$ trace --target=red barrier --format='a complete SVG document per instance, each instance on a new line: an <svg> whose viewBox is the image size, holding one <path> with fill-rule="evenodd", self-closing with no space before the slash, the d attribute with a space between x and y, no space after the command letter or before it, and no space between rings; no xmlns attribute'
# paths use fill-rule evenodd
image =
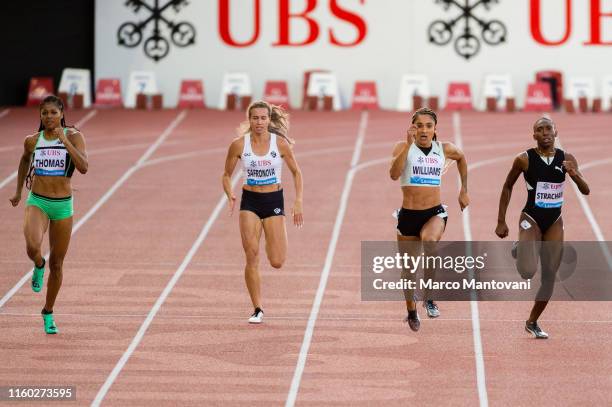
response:
<svg viewBox="0 0 612 407"><path fill-rule="evenodd" d="M532 83L528 85L526 98L525 101L524 111L551 111L553 108L553 103L551 95L551 90L550 86L546 83L540 82Z"/></svg>
<svg viewBox="0 0 612 407"><path fill-rule="evenodd" d="M205 108L204 94L204 90L203 85L201 80L182 80L181 83L179 95L178 106L176 107L183 108Z"/></svg>
<svg viewBox="0 0 612 407"><path fill-rule="evenodd" d="M359 81L355 83L352 101L352 110L363 109L371 109L376 110L379 108L376 84L374 81Z"/></svg>
<svg viewBox="0 0 612 407"><path fill-rule="evenodd" d="M279 105L288 110L289 106L288 86L286 81L268 81L265 83L264 94L264 100L268 102L275 105Z"/></svg>
<svg viewBox="0 0 612 407"><path fill-rule="evenodd" d="M123 105L121 95L121 88L119 79L109 78L99 79L96 87L95 102L96 106L101 107L120 107Z"/></svg>
<svg viewBox="0 0 612 407"><path fill-rule="evenodd" d="M447 95L446 110L473 110L473 106L472 101L470 85L469 83L461 83L453 82L449 84Z"/></svg>
<svg viewBox="0 0 612 407"><path fill-rule="evenodd" d="M48 96L54 93L53 81L53 77L34 77L30 80L26 106L38 106L43 99Z"/></svg>

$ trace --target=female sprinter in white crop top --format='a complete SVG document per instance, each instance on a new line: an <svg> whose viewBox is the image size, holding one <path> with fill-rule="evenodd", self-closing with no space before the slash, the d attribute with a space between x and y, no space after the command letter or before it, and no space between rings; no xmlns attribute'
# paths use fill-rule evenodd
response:
<svg viewBox="0 0 612 407"><path fill-rule="evenodd" d="M463 152L450 142L438 142L436 136L437 114L432 110L425 107L416 111L412 117L412 124L407 133L407 139L396 144L393 151L390 176L394 180L401 179L401 187L403 195L402 207L398 214L397 235L398 241L439 242L446 227L447 213L441 202L440 191L441 179L446 159L456 160L462 186L459 196L459 204L462 211L470 203L467 191L467 163ZM420 325L413 290L404 291L408 313L406 320L413 331L418 331ZM426 290L423 304L429 317L434 318L439 316L439 309ZM424 279L434 279L434 270L425 269ZM414 278L405 269L401 278ZM423 249L428 250L427 243Z"/></svg>
<svg viewBox="0 0 612 407"><path fill-rule="evenodd" d="M260 293L259 254L259 244L262 228L266 239L266 253L271 266L275 268L281 268L285 260L287 247L283 191L281 183L281 174L283 158L294 178L296 195L292 212L294 225L300 228L303 224L302 209L302 175L291 148L292 140L287 137L288 123L288 114L281 108L262 101L251 103L247 110L247 120L240 126L240 136L231 142L225 164L225 170L222 177L223 187L229 201L230 213L233 213L236 199L231 187L231 177L238 161L241 160L245 178L243 186L239 220L242 242L246 257L245 280L254 309L253 313L249 319L249 323L260 323L264 320Z"/></svg>

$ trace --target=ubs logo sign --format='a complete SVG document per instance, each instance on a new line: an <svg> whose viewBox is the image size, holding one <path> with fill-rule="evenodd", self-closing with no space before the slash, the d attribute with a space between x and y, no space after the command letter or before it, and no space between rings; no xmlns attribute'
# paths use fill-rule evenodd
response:
<svg viewBox="0 0 612 407"><path fill-rule="evenodd" d="M460 14L449 20L436 20L430 24L428 31L429 41L434 44L440 46L444 46L451 42L455 34L456 28L459 32L454 42L454 48L456 52L467 60L477 55L481 47L481 41L478 36L486 43L490 45L498 45L507 41L507 30L505 25L499 20L487 20L480 18L474 14L474 10L482 6L488 11L493 3L499 3L500 0L480 0L472 3L468 0L435 0L436 3L441 3L446 12L452 7L459 9ZM460 32L460 26L464 28Z"/></svg>
<svg viewBox="0 0 612 407"><path fill-rule="evenodd" d="M161 27L162 23L169 32L170 38L173 44L179 47L184 47L195 44L195 38L196 34L194 26L186 21L176 23L168 19L163 16L164 11L171 7L178 13L183 6L188 4L188 0L169 0L163 6L159 6L160 0L155 0L152 7L143 0L126 0L125 5L132 8L136 14L143 8L150 12L150 16L144 20L138 23L130 22L126 22L119 27L117 34L119 45L131 48L137 47L142 42L143 36L143 31L151 22L153 26L152 34L144 41L144 51L146 56L157 62L168 55L170 48L170 42L162 36L162 32Z"/></svg>

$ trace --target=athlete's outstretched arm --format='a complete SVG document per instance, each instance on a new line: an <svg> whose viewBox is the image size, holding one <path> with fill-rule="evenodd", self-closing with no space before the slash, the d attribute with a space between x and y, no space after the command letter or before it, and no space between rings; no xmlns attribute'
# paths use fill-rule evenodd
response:
<svg viewBox="0 0 612 407"><path fill-rule="evenodd" d="M525 151L516 157L504 183L501 194L499 204L498 220L495 232L499 238L503 238L507 237L509 233L509 229L506 223L506 213L511 198L513 187L521 173L528 169L528 157Z"/></svg>
<svg viewBox="0 0 612 407"><path fill-rule="evenodd" d="M285 161L293 176L296 196L292 212L294 225L301 228L303 225L303 209L302 205L303 193L303 180L301 171L293 153L293 151L287 142L283 139L276 138L279 142L281 155Z"/></svg>
<svg viewBox="0 0 612 407"><path fill-rule="evenodd" d="M224 171L222 175L222 183L224 191L229 201L230 211L230 216L233 214L236 198L232 190L231 181L231 177L233 173L241 153L240 139L235 139L229 147L228 152L225 163Z"/></svg>
<svg viewBox="0 0 612 407"><path fill-rule="evenodd" d="M27 136L24 141L24 148L23 153L20 159L18 170L17 181L17 185L15 195L9 200L14 207L18 205L21 199L21 195L23 187L31 162L33 152L36 144L35 140L37 139L31 136Z"/></svg>
<svg viewBox="0 0 612 407"><path fill-rule="evenodd" d="M590 189L586 181L580 171L578 165L577 161L573 155L566 153L565 156L566 160L563 161L563 166L572 179L576 184L578 188L582 194L587 195L590 193Z"/></svg>
<svg viewBox="0 0 612 407"><path fill-rule="evenodd" d="M404 169L408 152L411 145L414 142L417 130L415 125L411 123L411 125L407 131L406 141L398 142L394 147L392 155L392 159L390 169L390 176L393 181L397 180L401 175Z"/></svg>
<svg viewBox="0 0 612 407"><path fill-rule="evenodd" d="M462 212L469 204L468 187L468 174L467 161L463 151L452 143L448 142L443 144L445 157L457 161L457 167L461 181L461 188L458 200Z"/></svg>

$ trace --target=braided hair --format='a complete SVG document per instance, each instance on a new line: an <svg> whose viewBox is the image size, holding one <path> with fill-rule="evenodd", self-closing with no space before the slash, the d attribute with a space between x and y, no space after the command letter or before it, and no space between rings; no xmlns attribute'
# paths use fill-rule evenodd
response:
<svg viewBox="0 0 612 407"><path fill-rule="evenodd" d="M65 121L64 108L64 103L62 99L54 95L49 95L42 100L39 105L39 112L45 104L50 103L54 104L62 113L62 117L60 122L61 128L70 127L75 127L73 126L67 126ZM35 174L33 173L34 166L33 162L32 162L26 176L25 183L27 189L31 190L33 179ZM38 131L39 132L43 131L45 128L41 118L39 126Z"/></svg>
<svg viewBox="0 0 612 407"><path fill-rule="evenodd" d="M414 124L419 116L422 115L426 115L430 116L433 120L435 125L437 125L437 114L432 109L425 107L417 110L416 110L412 116L411 123ZM434 132L434 135L433 140L437 141L437 133Z"/></svg>

